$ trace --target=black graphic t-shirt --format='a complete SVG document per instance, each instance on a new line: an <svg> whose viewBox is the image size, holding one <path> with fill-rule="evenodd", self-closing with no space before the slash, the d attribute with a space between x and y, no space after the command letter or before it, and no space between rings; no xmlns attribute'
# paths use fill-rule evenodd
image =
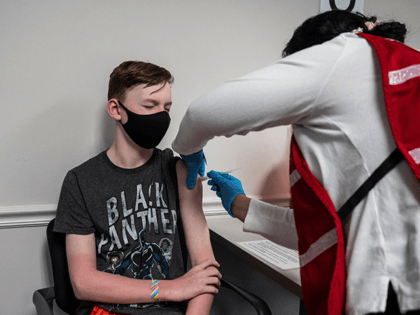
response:
<svg viewBox="0 0 420 315"><path fill-rule="evenodd" d="M136 169L124 169L116 166L108 158L105 151L70 171L65 177L59 200L54 231L69 234L78 234L82 235L95 234L97 261L97 269L101 271L137 279L176 279L186 272L185 257L185 246L181 246L182 227L179 209L175 167L175 163L179 158L173 156L173 152L169 149L164 150L154 149L154 153L148 162ZM186 304L171 303L129 305L120 305L95 303L95 304L111 312L129 314L154 314L165 313L165 306L170 309L184 306ZM81 306L90 306L94 303L82 301Z"/></svg>

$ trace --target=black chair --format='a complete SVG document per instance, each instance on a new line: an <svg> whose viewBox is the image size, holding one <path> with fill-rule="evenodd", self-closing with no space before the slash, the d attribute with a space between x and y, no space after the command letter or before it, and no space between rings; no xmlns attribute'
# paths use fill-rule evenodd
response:
<svg viewBox="0 0 420 315"><path fill-rule="evenodd" d="M65 246L65 234L53 232L54 219L48 223L47 232L47 238L52 265L52 270L54 282L54 287L49 287L35 291L33 295L33 301L37 311L37 315L54 315L53 310L53 301L55 300L57 305L61 310L70 315L75 315L79 302L74 295L69 276L68 269ZM259 315L271 315L271 312L266 302L254 294L239 287L222 278L222 287L235 291L253 306Z"/></svg>

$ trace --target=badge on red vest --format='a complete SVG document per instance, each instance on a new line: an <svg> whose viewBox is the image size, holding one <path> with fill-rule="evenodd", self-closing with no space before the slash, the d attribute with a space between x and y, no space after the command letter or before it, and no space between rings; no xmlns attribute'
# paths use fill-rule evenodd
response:
<svg viewBox="0 0 420 315"><path fill-rule="evenodd" d="M299 249L303 300L310 315L340 315L344 313L346 292L345 248L342 225L336 209L327 192L312 174L294 138L291 145L290 174L292 205L294 210L296 227L299 239ZM385 100L388 117L392 132L397 145L416 177L420 180L420 107L420 53L413 49L401 43L380 37L359 33L359 35L367 40L376 51L381 67Z"/></svg>

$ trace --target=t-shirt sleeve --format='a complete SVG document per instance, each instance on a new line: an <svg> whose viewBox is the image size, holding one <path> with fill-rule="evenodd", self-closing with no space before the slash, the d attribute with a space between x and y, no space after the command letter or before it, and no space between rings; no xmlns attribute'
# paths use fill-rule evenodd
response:
<svg viewBox="0 0 420 315"><path fill-rule="evenodd" d="M164 158L168 161L169 171L170 178L172 179L176 194L176 200L177 204L179 204L179 200L178 185L176 167L177 162L181 160L180 156L175 156L173 151L168 148L163 151L164 155Z"/></svg>
<svg viewBox="0 0 420 315"><path fill-rule="evenodd" d="M69 171L66 176L63 183L59 199L55 223L54 227L54 231L69 234L74 234L87 235L95 232L94 225L86 207L83 194L80 188L76 173L73 171Z"/></svg>
<svg viewBox="0 0 420 315"><path fill-rule="evenodd" d="M168 148L163 151L164 159L169 162L169 167L171 176L174 176L175 180L176 178L176 163L182 159L178 156L174 155L174 151Z"/></svg>

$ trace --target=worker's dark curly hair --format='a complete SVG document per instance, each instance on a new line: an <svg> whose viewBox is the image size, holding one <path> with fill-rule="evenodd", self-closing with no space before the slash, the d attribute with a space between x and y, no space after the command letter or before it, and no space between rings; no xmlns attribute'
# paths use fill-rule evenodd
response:
<svg viewBox="0 0 420 315"><path fill-rule="evenodd" d="M377 19L375 16L367 17L360 13L354 13L344 10L337 9L319 14L308 19L296 29L292 37L283 51L282 56L285 57L303 49L328 41L344 32L350 32L361 27L365 33L397 40L404 43L407 30L405 25L396 21L383 22L378 25L369 31L365 23L370 22L375 23Z"/></svg>

